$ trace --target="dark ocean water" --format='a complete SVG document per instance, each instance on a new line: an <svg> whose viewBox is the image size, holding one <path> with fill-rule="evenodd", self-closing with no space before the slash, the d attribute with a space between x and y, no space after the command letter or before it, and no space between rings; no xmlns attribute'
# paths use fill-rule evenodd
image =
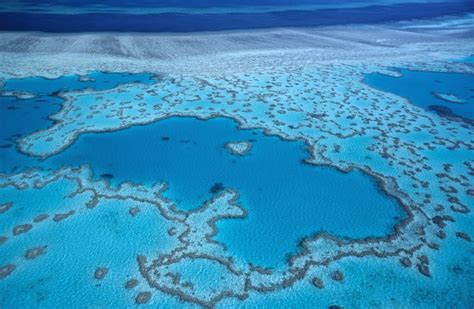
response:
<svg viewBox="0 0 474 309"><path fill-rule="evenodd" d="M100 1L63 1L59 2L21 1L0 5L0 30L17 31L74 32L103 32L107 31L126 32L183 32L229 30L276 27L298 27L352 24L368 24L464 14L474 11L474 1L389 1L335 1L303 0L295 1L283 0L273 1L267 0L249 1L217 1L213 0L203 1Z"/></svg>

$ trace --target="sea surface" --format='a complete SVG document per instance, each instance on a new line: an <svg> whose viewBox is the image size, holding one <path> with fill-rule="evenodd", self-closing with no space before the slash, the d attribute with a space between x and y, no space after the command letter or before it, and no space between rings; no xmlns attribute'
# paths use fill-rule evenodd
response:
<svg viewBox="0 0 474 309"><path fill-rule="evenodd" d="M246 220L224 220L217 225L220 231L217 239L223 242L236 255L260 265L274 266L286 263L286 255L297 251L298 242L305 237L322 232L349 239L385 236L393 232L395 225L405 218L405 213L396 200L383 192L380 186L371 177L357 170L345 174L334 168L314 166L304 162L309 157L304 141L285 141L278 137L265 135L262 130L240 130L234 120L222 117L205 120L187 117L174 117L144 126L137 126L109 133L90 133L81 135L75 143L60 153L44 160L39 160L19 153L13 143L14 138L51 125L47 119L48 113L55 112L60 104L60 98L51 94L60 91L72 91L87 88L102 90L130 82L149 82L153 80L151 75L92 73L87 76L97 81L80 81L78 76L69 76L54 80L36 78L6 81L6 90L30 92L39 96L32 101L6 97L1 106L14 106L18 109L4 109L3 118L8 119L18 119L20 111L32 119L28 126L21 127L17 121L8 121L3 132L4 144L0 166L4 171L38 167L53 170L63 166L90 165L97 179L104 178L116 185L128 181L149 184L165 181L170 186L164 195L177 203L178 208L188 210L197 208L225 188L236 189L240 195L239 203L249 212ZM249 141L253 147L245 156L234 155L223 145L237 141ZM29 109L35 106L42 113L34 113Z"/></svg>
<svg viewBox="0 0 474 309"><path fill-rule="evenodd" d="M375 88L404 97L417 106L446 117L458 117L472 123L474 122L474 75L470 74L450 73L437 72L417 71L402 69L400 72L401 76L397 77L376 73L367 75L364 80L367 84ZM439 95L450 95L445 99ZM468 58L464 61L472 61L472 58Z"/></svg>
<svg viewBox="0 0 474 309"><path fill-rule="evenodd" d="M369 87L404 98L397 111L377 110L381 115L362 118L358 108L391 96L378 96L370 91L345 98L339 108L354 104L354 117L338 110L316 113L318 105L299 92L315 90L332 99L358 83L361 76L341 76L325 89L299 84L297 78L262 73L262 79L232 76L256 94L245 97L255 118L279 131L291 126L264 118L275 115L261 108L265 103L257 91L264 85L287 90L273 102L294 99L298 114L282 110L280 119L295 122L309 115L326 126L307 128L322 135L313 145L336 162L355 162L359 165L342 172L337 166L310 164L310 146L302 139L288 140L259 128L243 129L233 117L214 116L208 119L174 115L149 123L100 132L85 132L58 153L42 158L20 152L19 139L56 125L51 116L60 112L69 92L92 92L86 100L96 100L104 106L90 106L91 114L107 108L107 101L92 94L97 91L110 91L122 99L119 88L127 84L130 101L122 100L126 108L135 109L144 85L160 85L163 76L149 73L91 72L85 75L67 75L53 79L35 76L0 81L0 308L137 307L139 292L150 292L149 308L191 307L224 291L223 297L215 302L222 307L312 308L326 307L399 308L472 308L474 303L473 282L472 214L463 213L462 202L472 211L472 180L474 159L470 145L474 123L474 75L392 68L400 73L398 77L377 73L364 75L364 81ZM0 31L68 33L107 32L177 32L181 33L285 27L304 27L391 23L451 15L472 16L474 1L420 0L295 0L191 0L131 1L69 0L57 1L22 0L0 2ZM199 109L210 92L201 93L190 83L181 88L171 82L178 100L191 109L199 94ZM227 201L211 211L224 217L200 216L213 199L218 200L230 190L237 193L236 207ZM231 152L225 145L230 142L247 142L252 148L242 156ZM398 198L388 193L382 183L387 170L397 185ZM138 255L147 257L150 269L139 269ZM26 188L23 184L42 174L47 181L37 182ZM44 253L29 259L28 250L41 247ZM166 183L166 191L149 194L158 183ZM385 127L391 116L407 123ZM90 178L76 174L79 166L92 173ZM383 149L383 139L396 141L392 149ZM31 231L15 234L16 228L30 224ZM99 266L108 269L103 279L96 278ZM8 184L3 180L20 173L21 179ZM50 175L66 170L71 174L56 179ZM246 214L238 218L231 216L239 207ZM454 147L442 134L459 139ZM456 61L473 65L473 56ZM225 290L249 293L238 298ZM108 192L91 204L92 195ZM137 279L137 287L127 288L128 281ZM411 113L398 118L407 105ZM316 240L304 248L301 242L310 239ZM7 274L6 265L15 265L15 270ZM317 287L314 278L322 279L323 287ZM334 271L341 271L343 278L335 278ZM436 129L431 123L448 123ZM227 116L234 107L225 106ZM285 81L295 84L280 88ZM241 100L238 92L231 100ZM374 173L363 172L374 166ZM168 210L166 200L174 204ZM85 190L84 183L94 184Z"/></svg>
<svg viewBox="0 0 474 309"><path fill-rule="evenodd" d="M0 6L0 30L15 31L76 32L188 32L251 29L277 27L304 27L338 25L384 23L470 13L474 10L474 3L470 1L423 1L417 0L351 1L347 0L339 1L306 0L290 1L286 0L274 1L265 0L253 1L161 1L157 3L153 1L62 1L58 3L54 1L24 1L6 2Z"/></svg>

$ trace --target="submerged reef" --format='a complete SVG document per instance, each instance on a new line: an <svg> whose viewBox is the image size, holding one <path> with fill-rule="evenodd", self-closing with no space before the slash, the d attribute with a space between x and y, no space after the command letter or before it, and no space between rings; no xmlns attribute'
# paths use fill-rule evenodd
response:
<svg viewBox="0 0 474 309"><path fill-rule="evenodd" d="M433 94L437 97L448 102L458 104L465 104L466 102L467 101L461 98L460 98L453 94L447 94L434 92Z"/></svg>
<svg viewBox="0 0 474 309"><path fill-rule="evenodd" d="M168 235L175 238L177 245L169 251L154 256L138 255L137 260L141 274L150 286L188 302L210 307L228 297L244 300L254 291L267 292L285 289L306 278L313 268L330 267L334 262L350 256L361 257L371 256L402 261L399 267L410 268L424 276L433 277L429 261L430 252L439 249L445 223L471 211L473 185L474 161L469 154L474 150L473 127L462 122L452 121L429 114L409 104L399 97L370 88L359 81L359 72L365 67L331 66L316 71L304 70L294 73L271 75L258 74L221 79L170 78L150 86L137 85L121 87L112 91L85 91L60 94L66 99L60 112L52 116L56 121L56 125L18 140L20 150L30 155L48 157L66 148L83 132L97 132L115 130L178 115L205 118L221 116L236 118L242 127L265 128L267 134L278 135L286 139L304 139L311 155L306 163L318 165L332 165L343 171L359 168L380 182L384 190L397 198L408 214L407 219L396 227L395 232L387 237L358 240L343 240L324 233L309 236L300 243L301 250L289 258L285 268L266 271L265 265L253 266L228 254L224 245L212 239L217 232L214 222L227 218L245 218L246 210L236 204L238 193L220 187L212 191L219 195L193 211L179 211L172 203L161 196L164 183L150 189L127 183L118 188L108 187L106 174L96 183L92 181L89 169L62 169L52 174L38 172L17 174L3 179L1 187L14 186L21 189L35 190L59 179L75 182L77 187L69 196L88 191L92 196L83 206L93 209L101 199L132 199L144 205L153 205L174 228ZM181 271L198 267L221 276L208 280L186 275ZM35 224L25 223L14 227L12 236L35 232ZM49 215L55 223L78 214L75 209ZM341 270L328 275L336 282L348 281ZM262 80L273 86L262 92L261 87L253 88L253 84L260 84ZM281 92L288 93L289 86L296 95L282 98ZM146 302L148 296L137 297L137 303ZM315 286L323 286L316 279Z"/></svg>

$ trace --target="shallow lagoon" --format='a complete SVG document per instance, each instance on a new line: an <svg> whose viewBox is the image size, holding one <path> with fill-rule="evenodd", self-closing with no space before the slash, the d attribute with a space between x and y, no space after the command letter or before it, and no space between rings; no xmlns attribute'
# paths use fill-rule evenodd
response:
<svg viewBox="0 0 474 309"><path fill-rule="evenodd" d="M380 90L393 93L405 97L413 104L428 110L444 115L450 115L450 113L463 118L470 122L474 121L474 75L468 74L452 73L432 72L416 71L401 69L401 77L394 77L378 73L374 74L370 74L365 77L365 82L369 85ZM439 94L454 96L452 101L443 99ZM454 102L457 100L461 102Z"/></svg>
<svg viewBox="0 0 474 309"><path fill-rule="evenodd" d="M323 231L343 237L356 238L387 235L404 214L396 201L383 193L371 178L357 171L345 174L333 168L316 167L302 162L308 154L302 141L287 142L277 137L266 136L261 130L240 130L232 119L218 118L205 121L193 118L173 117L150 125L134 127L116 132L96 134L84 134L69 148L43 162L49 167L67 165L90 164L98 177L105 177L114 183L131 180L135 182L152 183L164 180L171 186L165 195L178 203L179 208L189 210L200 206L212 196L211 188L218 183L222 183L223 187L236 189L241 195L240 204L250 212L245 220L227 220L217 223L221 233L216 238L226 244L233 253L257 264L274 265L284 262L285 254L294 252L300 239L313 233ZM228 141L251 141L253 146L251 151L243 157L231 154L224 146Z"/></svg>

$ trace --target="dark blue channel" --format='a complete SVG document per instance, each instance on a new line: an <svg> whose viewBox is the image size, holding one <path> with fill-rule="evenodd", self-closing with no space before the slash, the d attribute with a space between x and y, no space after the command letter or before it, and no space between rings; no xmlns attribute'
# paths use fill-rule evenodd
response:
<svg viewBox="0 0 474 309"><path fill-rule="evenodd" d="M313 10L294 10L267 12L243 13L215 13L211 14L179 13L146 14L106 13L68 14L55 13L51 14L47 13L7 12L0 13L0 31L37 31L63 33L68 32L190 32L247 29L278 27L299 27L322 26L353 24L367 24L391 22L415 19L431 18L448 15L464 14L474 11L474 1L456 1L454 2L415 3L402 3L391 5L375 5L363 7Z"/></svg>

